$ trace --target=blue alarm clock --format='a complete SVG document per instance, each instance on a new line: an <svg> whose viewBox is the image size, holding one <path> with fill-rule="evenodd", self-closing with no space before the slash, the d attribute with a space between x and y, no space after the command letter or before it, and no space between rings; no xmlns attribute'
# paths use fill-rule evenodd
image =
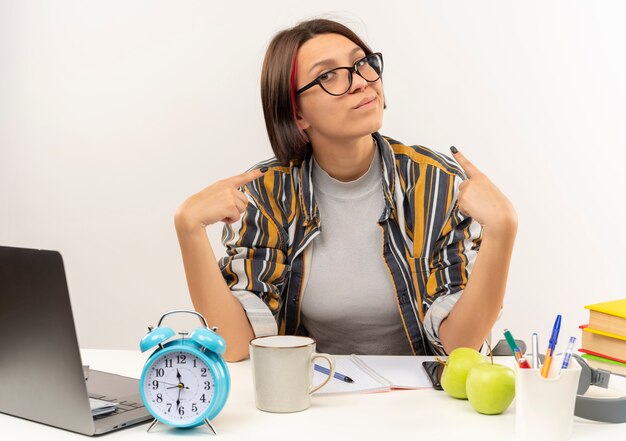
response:
<svg viewBox="0 0 626 441"><path fill-rule="evenodd" d="M216 431L210 421L223 409L230 391L230 375L226 364L222 357L226 347L224 339L216 333L217 328L209 329L203 316L195 311L175 310L162 315L155 329L148 327L149 333L141 339L140 348L142 352L157 347L147 360L140 377L140 392L144 405L155 419L148 429L148 432L158 422L181 428L193 428L205 423L215 435ZM195 314L204 326L195 329L189 336L187 332L179 332L180 338L169 340L176 335L173 329L160 326L166 316L178 313Z"/></svg>

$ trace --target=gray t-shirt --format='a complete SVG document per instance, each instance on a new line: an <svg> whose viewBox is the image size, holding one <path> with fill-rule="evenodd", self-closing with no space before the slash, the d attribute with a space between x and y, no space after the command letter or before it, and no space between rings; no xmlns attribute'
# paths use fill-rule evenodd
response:
<svg viewBox="0 0 626 441"><path fill-rule="evenodd" d="M382 171L380 155L377 151L367 172L355 181L341 182L331 177L314 160L312 173L314 193L320 212L321 232L312 243L312 259L310 272L301 305L301 317L303 325L316 341L318 351L339 354L403 355L412 353L401 319L391 277L382 255L382 229L377 222L385 207L382 185Z"/></svg>

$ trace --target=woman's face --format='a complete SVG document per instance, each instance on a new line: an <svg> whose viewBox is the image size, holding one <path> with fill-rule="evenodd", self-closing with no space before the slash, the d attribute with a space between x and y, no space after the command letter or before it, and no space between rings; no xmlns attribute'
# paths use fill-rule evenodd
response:
<svg viewBox="0 0 626 441"><path fill-rule="evenodd" d="M370 83L354 72L352 79L352 85L346 94L339 96L329 95L318 84L297 96L298 126L305 131L314 144L317 140L332 141L350 140L370 135L381 128L384 103L383 89L381 80ZM366 55L363 49L347 38L338 34L322 34L310 39L300 47L297 55L295 89L299 89L316 79L320 75L336 67L349 67Z"/></svg>

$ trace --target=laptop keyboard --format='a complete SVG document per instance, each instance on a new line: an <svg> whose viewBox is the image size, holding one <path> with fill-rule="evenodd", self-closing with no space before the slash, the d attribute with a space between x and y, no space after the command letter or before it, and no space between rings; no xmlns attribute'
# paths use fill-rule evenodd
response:
<svg viewBox="0 0 626 441"><path fill-rule="evenodd" d="M93 394L89 394L90 398L98 399L106 401L115 402L117 405L115 411L111 412L101 415L94 416L94 419L98 419L124 413L128 411L144 407L143 403L132 402L124 401L118 402L117 398L111 398L103 395Z"/></svg>

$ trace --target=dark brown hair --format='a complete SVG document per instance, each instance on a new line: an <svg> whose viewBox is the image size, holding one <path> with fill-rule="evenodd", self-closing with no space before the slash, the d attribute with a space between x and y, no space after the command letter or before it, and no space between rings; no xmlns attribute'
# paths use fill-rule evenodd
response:
<svg viewBox="0 0 626 441"><path fill-rule="evenodd" d="M273 38L268 47L263 64L261 78L261 96L266 126L271 146L277 158L282 162L287 164L292 161L298 162L302 160L311 147L305 135L298 127L296 122L295 83L296 56L299 48L307 41L320 34L338 34L347 38L362 48L367 56L373 51L351 30L343 24L327 19L314 19L301 22L292 28L281 31Z"/></svg>

